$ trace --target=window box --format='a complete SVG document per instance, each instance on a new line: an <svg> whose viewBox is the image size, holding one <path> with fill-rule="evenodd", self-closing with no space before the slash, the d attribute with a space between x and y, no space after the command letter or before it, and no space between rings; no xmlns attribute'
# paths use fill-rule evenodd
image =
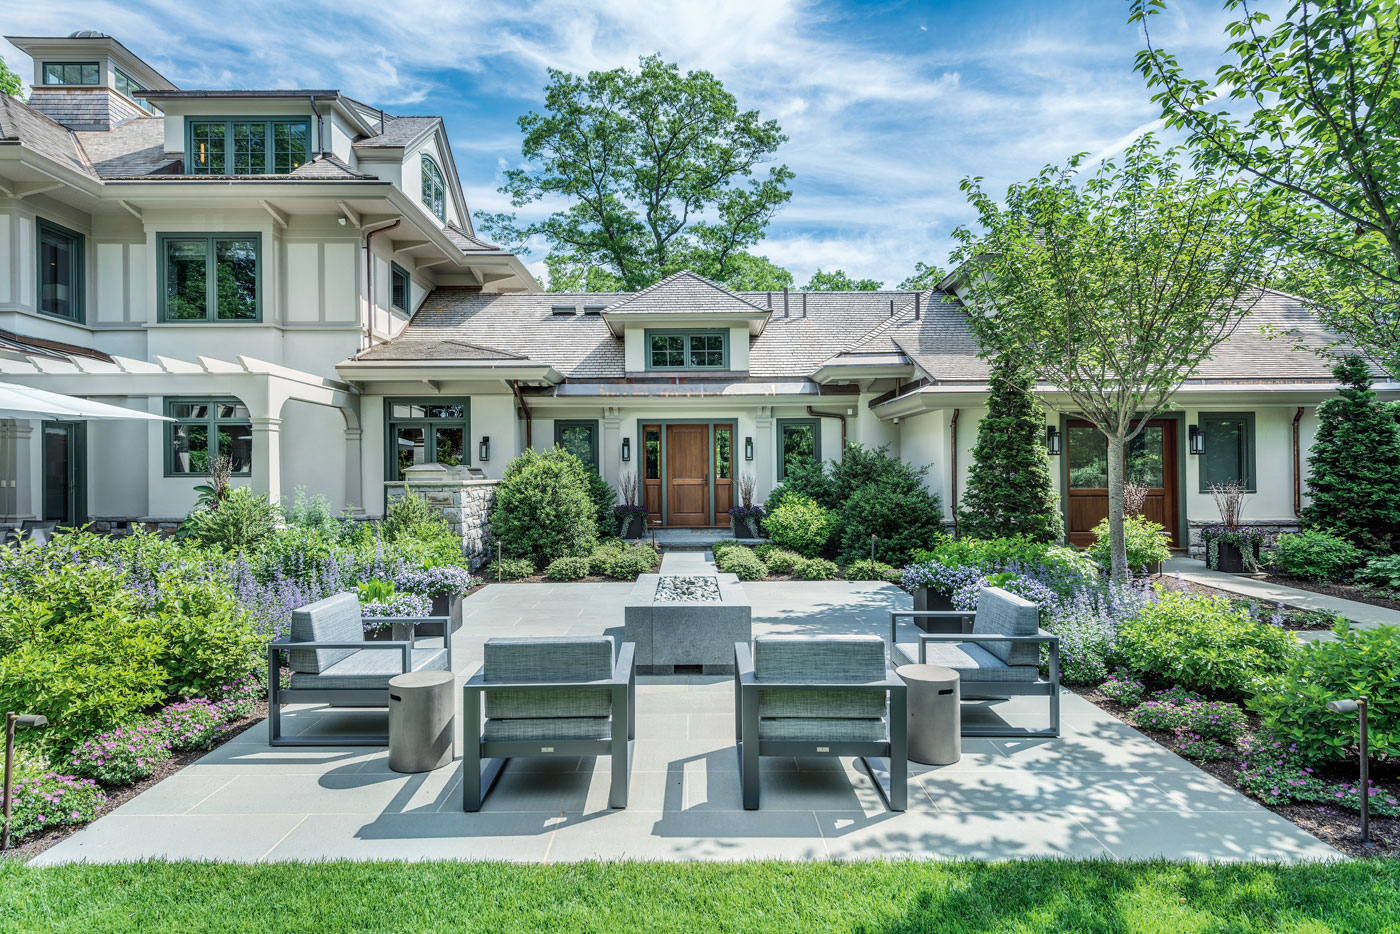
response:
<svg viewBox="0 0 1400 934"><path fill-rule="evenodd" d="M160 320L166 322L230 321L260 321L261 281L261 236L255 233L212 234L162 234L159 238Z"/></svg>

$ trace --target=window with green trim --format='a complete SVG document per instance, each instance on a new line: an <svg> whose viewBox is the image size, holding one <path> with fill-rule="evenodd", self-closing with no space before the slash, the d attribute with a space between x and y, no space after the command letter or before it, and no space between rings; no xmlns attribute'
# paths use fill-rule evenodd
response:
<svg viewBox="0 0 1400 934"><path fill-rule="evenodd" d="M470 462L467 443L470 436L470 408L468 399L387 399L386 406L388 429L388 475L391 481L403 481L407 467L427 463L437 463L447 466L468 466Z"/></svg>
<svg viewBox="0 0 1400 934"><path fill-rule="evenodd" d="M680 331L654 331L648 330L645 335L646 341L646 370L700 369L722 370L728 367L728 332L724 330L715 330L684 332Z"/></svg>
<svg viewBox="0 0 1400 934"><path fill-rule="evenodd" d="M820 422L816 419L779 419L777 423L778 437L778 479L781 483L785 479L789 466L800 461L821 461Z"/></svg>
<svg viewBox="0 0 1400 934"><path fill-rule="evenodd" d="M41 218L37 220L38 264L38 307L41 312L77 322L83 321L84 261L84 240L83 235Z"/></svg>
<svg viewBox="0 0 1400 934"><path fill-rule="evenodd" d="M100 67L98 62L45 62L42 69L43 85L54 85L96 86L100 84Z"/></svg>
<svg viewBox="0 0 1400 934"><path fill-rule="evenodd" d="M425 153L421 155L421 201L436 217L446 222L446 191L443 173L433 158Z"/></svg>
<svg viewBox="0 0 1400 934"><path fill-rule="evenodd" d="M203 476L209 474L217 458L227 458L233 476L250 476L252 463L252 429L248 410L237 398L166 398L165 414L176 421L165 423L165 476Z"/></svg>
<svg viewBox="0 0 1400 934"><path fill-rule="evenodd" d="M394 309L407 313L411 310L411 280L409 274L396 263L391 263L391 304Z"/></svg>
<svg viewBox="0 0 1400 934"><path fill-rule="evenodd" d="M257 321L260 317L260 234L228 234L206 235L171 234L160 236L160 315L162 321Z"/></svg>
<svg viewBox="0 0 1400 934"><path fill-rule="evenodd" d="M598 423L594 420L555 420L554 431L555 446L564 448L577 456L581 462L595 470L598 470Z"/></svg>
<svg viewBox="0 0 1400 934"><path fill-rule="evenodd" d="M1200 492L1208 492L1212 484L1241 482L1250 493L1257 491L1255 471L1255 413L1201 413L1197 419L1204 446L1204 453L1199 456Z"/></svg>
<svg viewBox="0 0 1400 934"><path fill-rule="evenodd" d="M186 120L186 173L193 175L248 175L287 174L307 162L310 156L310 120L303 117L277 117L273 118L190 118Z"/></svg>
<svg viewBox="0 0 1400 934"><path fill-rule="evenodd" d="M115 89L120 93L131 99L137 106L153 114L157 112L154 105L142 98L137 97L138 93L148 89L120 69L113 67Z"/></svg>

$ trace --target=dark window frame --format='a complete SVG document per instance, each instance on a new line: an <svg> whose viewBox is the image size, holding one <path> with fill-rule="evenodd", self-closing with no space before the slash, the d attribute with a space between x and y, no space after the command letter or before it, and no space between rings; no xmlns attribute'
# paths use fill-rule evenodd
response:
<svg viewBox="0 0 1400 934"><path fill-rule="evenodd" d="M422 153L420 161L420 200L436 218L445 223L447 219L447 190L445 175L436 160L427 153Z"/></svg>
<svg viewBox="0 0 1400 934"><path fill-rule="evenodd" d="M1258 479L1256 459L1257 442L1255 412L1197 412L1197 426L1203 438L1206 454L1198 455L1198 476L1199 492L1209 493L1212 480L1207 474L1205 458L1209 456L1211 449L1211 439L1207 427L1211 422L1230 421L1240 421L1244 422L1242 459L1245 469L1244 483L1247 493L1258 493Z"/></svg>
<svg viewBox="0 0 1400 934"><path fill-rule="evenodd" d="M136 92L150 90L142 85L119 67L112 66L114 89L125 96L140 108L153 115L157 113L155 106L150 102L137 96ZM123 88L123 81L128 86Z"/></svg>
<svg viewBox="0 0 1400 934"><path fill-rule="evenodd" d="M311 133L311 120L309 116L193 116L184 118L185 173L189 175L234 176L286 175L310 161L313 145ZM262 124L265 134L264 171L242 173L234 171L234 124ZM223 125L223 166L200 167L193 157L194 149L193 131L195 126L204 124ZM284 171L278 171L276 164L276 125L298 125L305 128L306 147L302 161Z"/></svg>
<svg viewBox="0 0 1400 934"><path fill-rule="evenodd" d="M695 371L702 372L722 372L730 369L730 346L728 329L717 328L701 329L655 329L649 328L644 330L644 369L648 371L665 372ZM720 336L722 341L721 348L722 358L719 366L693 366L689 364L691 353L691 339L702 336L707 337ZM680 366L658 366L653 364L653 339L662 337L680 337L683 341L682 353L685 363Z"/></svg>
<svg viewBox="0 0 1400 934"><path fill-rule="evenodd" d="M588 428L591 433L591 461L584 461L585 465L591 467L595 472L599 470L600 429L598 420L593 419L557 419L554 423L554 444L557 448L562 445L562 436L565 429L570 428Z"/></svg>
<svg viewBox="0 0 1400 934"><path fill-rule="evenodd" d="M42 63L41 72L42 86L97 87L102 86L101 63L97 61L46 61ZM54 81L49 81L49 70L56 67L61 69L90 67L96 70L94 80L89 82L80 80L76 82L66 80Z"/></svg>
<svg viewBox="0 0 1400 934"><path fill-rule="evenodd" d="M811 428L813 436L813 457L818 464L823 463L821 448L821 420L817 418L781 418L776 420L777 442L776 446L777 466L777 477L779 484L785 481L786 471L785 428L807 426Z"/></svg>
<svg viewBox="0 0 1400 934"><path fill-rule="evenodd" d="M85 238L83 234L41 217L36 219L36 282L35 309L41 313L57 319L80 324L85 324L85 265L86 261ZM70 302L74 312L70 316L54 311L49 311L43 308L42 288L44 271L42 242L45 234L68 239L71 243L71 262L73 267L70 271L74 298Z"/></svg>
<svg viewBox="0 0 1400 934"><path fill-rule="evenodd" d="M412 282L411 277L407 271L397 263L391 262L390 290L389 299L392 308L407 314L411 313L412 303ZM403 304L397 303L394 298L394 294L400 280L403 284L404 299Z"/></svg>
<svg viewBox="0 0 1400 934"><path fill-rule="evenodd" d="M197 478L207 475L193 472L181 472L173 470L174 458L174 426L179 425L205 425L208 430L207 439L211 464L218 455L218 427L223 426L247 426L251 429L251 415L246 418L218 418L217 407L222 404L234 404L248 408L242 400L234 396L168 396L163 398L163 414L176 421L164 423L164 447L163 460L164 478ZM183 404L207 404L210 414L204 419L178 418L174 415L174 406ZM249 469L244 471L232 471L229 476L240 477L251 477L253 456L250 439Z"/></svg>
<svg viewBox="0 0 1400 934"><path fill-rule="evenodd" d="M387 482L399 483L396 453L397 429L401 427L422 428L427 432L434 432L441 427L461 427L463 434L463 458L462 467L470 467L472 462L471 397L385 397L384 402L385 439L385 478ZM395 405L418 405L429 406L462 405L463 417L394 417L393 410ZM428 457L423 463L438 463L436 438L428 439L425 434L425 451Z"/></svg>
<svg viewBox="0 0 1400 934"><path fill-rule="evenodd" d="M261 233L252 232L188 233L160 233L157 239L158 287L158 321L162 323L197 324L255 324L263 321L263 254ZM171 240L206 240L206 305L204 318L171 318L167 316L168 244ZM254 318L218 318L217 293L217 240L253 240L255 245L255 312Z"/></svg>

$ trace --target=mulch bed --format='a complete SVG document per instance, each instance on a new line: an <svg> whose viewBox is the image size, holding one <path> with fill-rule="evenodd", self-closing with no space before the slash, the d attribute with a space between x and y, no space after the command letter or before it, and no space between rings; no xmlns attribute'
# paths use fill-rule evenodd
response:
<svg viewBox="0 0 1400 934"><path fill-rule="evenodd" d="M133 784L105 789L108 797L107 807L97 815L99 819L158 783L208 754L209 749L175 753L150 776ZM69 825L57 827L27 836L12 844L11 849L0 854L0 858L27 861L82 829L85 825ZM249 717L232 723L221 741L212 748L216 748L246 730L262 723L267 717L267 703L265 699L256 700L254 713Z"/></svg>
<svg viewBox="0 0 1400 934"><path fill-rule="evenodd" d="M1312 804L1295 804L1273 806L1251 797L1238 786L1237 759L1205 761L1191 759L1194 765L1326 843L1353 857L1400 856L1400 818L1370 816L1370 833L1374 848L1362 847L1359 838L1360 813L1343 808ZM1095 688L1080 686L1069 686L1075 693L1126 722L1164 747L1173 750L1173 734L1149 730L1131 723L1131 710L1106 697ZM1400 763L1372 761L1370 778L1379 791L1400 797ZM1329 781L1357 781L1357 771L1355 762L1317 769L1318 776ZM1251 737L1260 729L1260 720L1253 714L1247 712L1248 722L1247 735Z"/></svg>
<svg viewBox="0 0 1400 934"><path fill-rule="evenodd" d="M1325 631L1332 627L1331 619L1324 614L1285 607L1283 614L1283 628L1295 631ZM1231 600L1243 600L1247 603L1250 599L1241 595L1200 584L1170 575L1162 575L1152 579L1157 583L1167 588L1179 591L1207 596L1224 597ZM1272 607L1261 602L1261 610L1271 611Z"/></svg>

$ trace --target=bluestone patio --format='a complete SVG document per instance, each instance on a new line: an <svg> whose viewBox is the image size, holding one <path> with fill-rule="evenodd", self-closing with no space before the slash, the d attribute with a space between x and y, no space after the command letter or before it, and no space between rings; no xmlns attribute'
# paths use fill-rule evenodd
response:
<svg viewBox="0 0 1400 934"><path fill-rule="evenodd" d="M1212 860L1296 860L1336 858L1336 851L1069 691L1063 697L1063 735L1057 739L964 739L962 760L948 767L911 765L909 808L901 814L887 810L867 775L847 759L764 759L761 810L742 811L734 737L732 679L720 675L638 678L635 758L627 809L608 809L608 760L513 760L479 813L462 813L459 716L457 764L427 774L403 775L388 770L386 749L367 747L269 748L265 726L254 727L37 857L37 864L164 857L243 861L307 859L480 859L555 862L589 859L914 858L1152 857ZM459 685L479 666L483 639L498 635L611 634L620 640L629 583L492 585L471 594L453 646ZM887 633L889 610L910 607L909 596L889 584L848 582L746 583L753 606L753 633ZM308 707L289 711L284 731L360 731L382 723L383 713ZM988 705L964 704L964 721L1034 725L1044 716L1044 699L1027 698ZM665 570L683 573L704 562L701 555L670 555Z"/></svg>

